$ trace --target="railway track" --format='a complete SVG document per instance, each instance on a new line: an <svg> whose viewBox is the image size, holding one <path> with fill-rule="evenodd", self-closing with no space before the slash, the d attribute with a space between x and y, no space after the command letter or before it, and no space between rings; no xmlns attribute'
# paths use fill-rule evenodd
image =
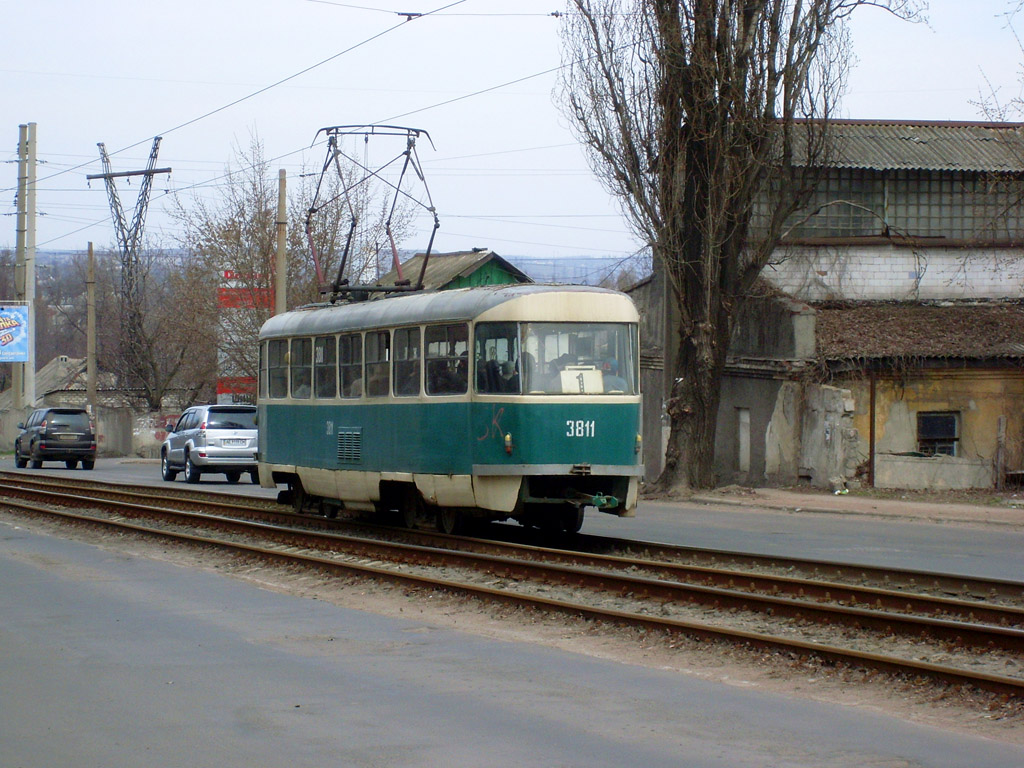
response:
<svg viewBox="0 0 1024 768"><path fill-rule="evenodd" d="M96 482L59 480L20 473L0 473L0 492L6 506L26 514L41 514L221 549L275 563L303 563L318 570L454 593L614 624L817 657L835 663L972 686L1024 698L1024 584L920 573L841 567L843 582L814 574L838 572L833 564L772 558L770 566L740 554L580 537L588 552L391 529L295 514L264 500L178 489L165 498L163 487L107 486Z"/></svg>

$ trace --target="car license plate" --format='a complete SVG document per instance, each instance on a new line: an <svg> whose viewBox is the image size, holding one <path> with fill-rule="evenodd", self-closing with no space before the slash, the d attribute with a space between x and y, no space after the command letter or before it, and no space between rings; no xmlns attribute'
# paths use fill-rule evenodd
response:
<svg viewBox="0 0 1024 768"><path fill-rule="evenodd" d="M226 447L244 447L247 442L245 439L224 439L222 444Z"/></svg>
<svg viewBox="0 0 1024 768"><path fill-rule="evenodd" d="M73 441L79 438L78 436L73 434L59 434L59 440L66 441Z"/></svg>

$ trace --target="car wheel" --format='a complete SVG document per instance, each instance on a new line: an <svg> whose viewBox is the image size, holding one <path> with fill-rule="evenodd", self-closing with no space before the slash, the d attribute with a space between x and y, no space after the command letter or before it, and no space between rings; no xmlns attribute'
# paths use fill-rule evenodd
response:
<svg viewBox="0 0 1024 768"><path fill-rule="evenodd" d="M186 453L184 465L184 478L187 483L194 484L200 481L201 472L193 463L190 455Z"/></svg>
<svg viewBox="0 0 1024 768"><path fill-rule="evenodd" d="M68 469L73 469L77 468L78 463L78 459L70 459L65 461L65 467Z"/></svg>
<svg viewBox="0 0 1024 768"><path fill-rule="evenodd" d="M241 472L237 470L233 470L231 471L225 472L226 477L228 482L232 484L237 484L239 481L241 476Z"/></svg>
<svg viewBox="0 0 1024 768"><path fill-rule="evenodd" d="M81 465L82 463L82 469L87 470L93 470L95 463L95 459L83 459Z"/></svg>
<svg viewBox="0 0 1024 768"><path fill-rule="evenodd" d="M32 459L30 462L30 467L33 469L39 469L43 467L43 461L38 459Z"/></svg>
<svg viewBox="0 0 1024 768"><path fill-rule="evenodd" d="M259 484L259 475L258 470L249 470L250 479L253 484Z"/></svg>
<svg viewBox="0 0 1024 768"><path fill-rule="evenodd" d="M16 445L15 448L15 466L18 468L25 468L27 465L27 458L21 454L20 447Z"/></svg>
<svg viewBox="0 0 1024 768"><path fill-rule="evenodd" d="M177 471L171 468L166 451L161 453L161 473L163 481L174 481L178 473Z"/></svg>

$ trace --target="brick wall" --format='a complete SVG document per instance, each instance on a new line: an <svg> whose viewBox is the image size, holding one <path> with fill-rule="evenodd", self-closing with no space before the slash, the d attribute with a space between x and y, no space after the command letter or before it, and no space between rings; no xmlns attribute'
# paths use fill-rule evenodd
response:
<svg viewBox="0 0 1024 768"><path fill-rule="evenodd" d="M1024 249L1003 249L975 250L933 247L917 249L888 246L841 246L789 248L762 274L782 290L803 301L842 300L922 300L1015 298L1024 296Z"/></svg>

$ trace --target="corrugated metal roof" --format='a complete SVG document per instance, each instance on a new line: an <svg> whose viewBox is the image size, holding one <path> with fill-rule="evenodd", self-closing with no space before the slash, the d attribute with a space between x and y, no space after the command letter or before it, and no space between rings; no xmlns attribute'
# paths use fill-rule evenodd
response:
<svg viewBox="0 0 1024 768"><path fill-rule="evenodd" d="M464 252L442 253L431 254L424 277L424 290L438 290L460 277L466 277L490 261L497 261L503 270L514 276L520 282L530 282L530 278L524 273L489 249L477 249ZM415 284L423 267L424 254L420 253L414 256L402 264L403 277ZM384 286L394 285L398 277L397 271L393 270L379 279L378 284Z"/></svg>
<svg viewBox="0 0 1024 768"><path fill-rule="evenodd" d="M832 121L834 164L840 167L880 170L912 169L1002 173L1024 172L1024 123L919 122L853 121Z"/></svg>
<svg viewBox="0 0 1024 768"><path fill-rule="evenodd" d="M903 357L980 359L1024 357L1024 306L1018 303L927 305L916 303L864 303L835 307L816 306L816 341L819 354L826 360L897 358Z"/></svg>

